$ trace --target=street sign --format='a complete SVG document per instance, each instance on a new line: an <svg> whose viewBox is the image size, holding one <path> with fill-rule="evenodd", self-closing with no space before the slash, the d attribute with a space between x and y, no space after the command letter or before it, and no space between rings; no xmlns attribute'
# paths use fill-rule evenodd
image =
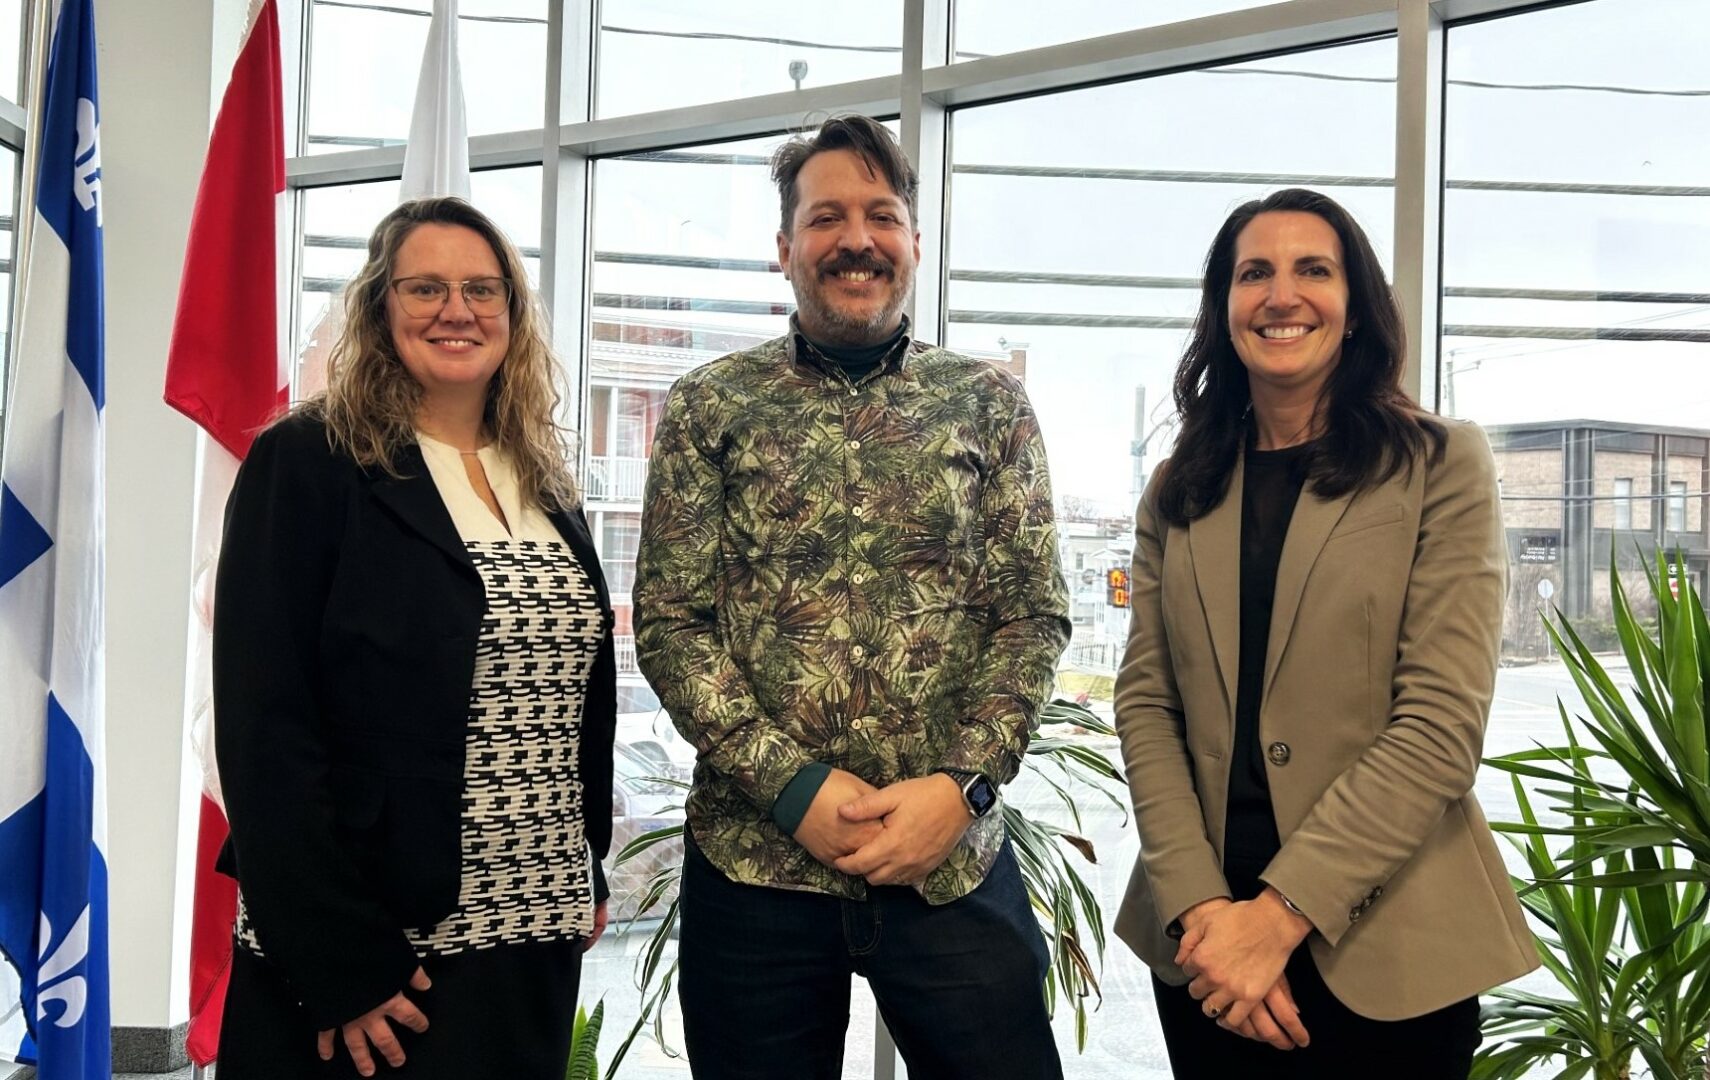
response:
<svg viewBox="0 0 1710 1080"><path fill-rule="evenodd" d="M1554 564L1559 562L1561 541L1559 532L1548 532L1519 536L1517 561L1521 563Z"/></svg>

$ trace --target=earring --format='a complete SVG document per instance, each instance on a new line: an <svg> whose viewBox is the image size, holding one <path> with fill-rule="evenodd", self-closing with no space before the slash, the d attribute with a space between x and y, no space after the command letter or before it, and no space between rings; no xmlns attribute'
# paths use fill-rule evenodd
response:
<svg viewBox="0 0 1710 1080"><path fill-rule="evenodd" d="M1354 334L1354 330L1350 328L1344 332L1344 340L1351 340Z"/></svg>

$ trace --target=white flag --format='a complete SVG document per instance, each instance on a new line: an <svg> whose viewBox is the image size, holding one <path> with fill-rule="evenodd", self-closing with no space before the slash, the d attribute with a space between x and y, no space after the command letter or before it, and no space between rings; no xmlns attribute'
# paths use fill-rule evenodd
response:
<svg viewBox="0 0 1710 1080"><path fill-rule="evenodd" d="M470 179L467 125L458 49L457 0L436 0L423 57L401 179L401 200L448 194L470 199Z"/></svg>

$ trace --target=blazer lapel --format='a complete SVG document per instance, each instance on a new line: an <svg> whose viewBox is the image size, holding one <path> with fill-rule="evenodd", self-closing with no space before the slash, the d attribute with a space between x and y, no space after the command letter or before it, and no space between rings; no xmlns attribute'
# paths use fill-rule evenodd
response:
<svg viewBox="0 0 1710 1080"><path fill-rule="evenodd" d="M371 482L375 496L406 524L432 542L472 574L476 573L473 563L450 515L427 469L418 446L411 444L402 450L399 463L403 477L394 477L381 472Z"/></svg>
<svg viewBox="0 0 1710 1080"><path fill-rule="evenodd" d="M1302 490L1291 518L1278 565L1272 615L1268 638L1262 700L1269 700L1271 686L1290 638L1296 614L1309 576L1322 549L1354 497L1354 492L1327 501L1311 493L1309 480Z"/></svg>
<svg viewBox="0 0 1710 1080"><path fill-rule="evenodd" d="M1233 724L1238 675L1240 626L1239 621L1240 540L1244 464L1239 457L1232 473L1228 493L1217 507L1190 523L1188 529L1192 567L1224 689L1229 722Z"/></svg>

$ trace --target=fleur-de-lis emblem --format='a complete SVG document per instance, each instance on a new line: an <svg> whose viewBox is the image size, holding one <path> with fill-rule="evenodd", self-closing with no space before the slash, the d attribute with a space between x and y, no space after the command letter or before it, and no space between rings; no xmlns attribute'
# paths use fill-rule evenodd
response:
<svg viewBox="0 0 1710 1080"><path fill-rule="evenodd" d="M79 98L76 105L76 126L77 138L73 163L73 191L80 205L86 211L94 209L98 228L103 223L102 202L100 198L100 154L97 117L94 103L86 98Z"/></svg>
<svg viewBox="0 0 1710 1080"><path fill-rule="evenodd" d="M53 1023L59 1028L70 1028L80 1022L85 1012L88 990L86 976L68 974L83 963L88 956L90 908L86 905L71 929L49 954L53 941L51 922L44 911L40 923L41 961L37 974L38 995L37 1008L37 1022L46 1020L49 1002L58 1001L62 1006L59 1017Z"/></svg>

